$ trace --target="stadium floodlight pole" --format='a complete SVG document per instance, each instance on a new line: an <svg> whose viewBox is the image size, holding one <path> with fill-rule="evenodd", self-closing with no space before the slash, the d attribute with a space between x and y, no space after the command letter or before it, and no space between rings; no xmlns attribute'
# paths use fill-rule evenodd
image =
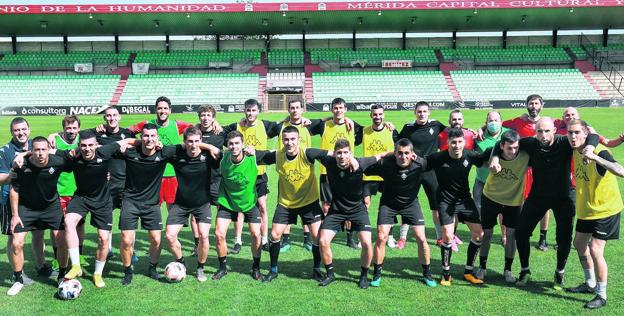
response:
<svg viewBox="0 0 624 316"><path fill-rule="evenodd" d="M17 43L16 36L14 35L11 36L12 48L12 53L14 56L17 52Z"/></svg>
<svg viewBox="0 0 624 316"><path fill-rule="evenodd" d="M552 47L555 48L557 47L558 37L558 29L554 29L552 32Z"/></svg>
<svg viewBox="0 0 624 316"><path fill-rule="evenodd" d="M68 38L67 34L63 34L63 46L64 54L68 54Z"/></svg>

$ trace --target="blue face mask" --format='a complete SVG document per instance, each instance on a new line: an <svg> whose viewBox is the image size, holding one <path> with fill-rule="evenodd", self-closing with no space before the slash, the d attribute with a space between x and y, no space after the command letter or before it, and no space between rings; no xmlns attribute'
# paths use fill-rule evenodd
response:
<svg viewBox="0 0 624 316"><path fill-rule="evenodd" d="M490 134L494 134L498 132L500 130L501 126L501 124L497 122L489 122L487 125L487 129Z"/></svg>

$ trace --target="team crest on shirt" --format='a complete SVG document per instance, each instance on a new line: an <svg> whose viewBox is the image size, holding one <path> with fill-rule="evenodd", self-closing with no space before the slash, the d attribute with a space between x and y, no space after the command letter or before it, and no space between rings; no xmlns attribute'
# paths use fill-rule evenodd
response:
<svg viewBox="0 0 624 316"><path fill-rule="evenodd" d="M48 172L51 174L53 174L55 171L56 170L52 167L51 166Z"/></svg>
<svg viewBox="0 0 624 316"><path fill-rule="evenodd" d="M100 164L101 163L104 161L100 158L97 158L96 161L96 163Z"/></svg>
<svg viewBox="0 0 624 316"><path fill-rule="evenodd" d="M344 178L345 174L344 171L340 171L339 176L342 178Z"/></svg>
<svg viewBox="0 0 624 316"><path fill-rule="evenodd" d="M401 173L401 178L402 180L406 180L407 176L407 174L405 173Z"/></svg>
<svg viewBox="0 0 624 316"><path fill-rule="evenodd" d="M446 163L445 163L441 166L444 168L449 168L450 166Z"/></svg>
<svg viewBox="0 0 624 316"><path fill-rule="evenodd" d="M24 171L24 173L30 173L33 171L29 168L26 168Z"/></svg>
<svg viewBox="0 0 624 316"><path fill-rule="evenodd" d="M184 163L187 161L184 159L180 159L179 161L180 163Z"/></svg>
<svg viewBox="0 0 624 316"><path fill-rule="evenodd" d="M137 161L140 159L137 157L132 158L136 161Z"/></svg>
<svg viewBox="0 0 624 316"><path fill-rule="evenodd" d="M158 157L159 156L155 157L154 161L156 162L160 162L162 160Z"/></svg>
<svg viewBox="0 0 624 316"><path fill-rule="evenodd" d="M433 135L434 134L434 130L435 129L431 128L429 130L430 135Z"/></svg>
<svg viewBox="0 0 624 316"><path fill-rule="evenodd" d="M469 163L467 160L464 160L462 164L463 164L464 167L467 167Z"/></svg>
<svg viewBox="0 0 624 316"><path fill-rule="evenodd" d="M201 156L200 154L200 160L201 162L205 162L206 160L206 156L202 154Z"/></svg>
<svg viewBox="0 0 624 316"><path fill-rule="evenodd" d="M121 134L121 136L120 136L122 140L126 138L125 134Z"/></svg>
<svg viewBox="0 0 624 316"><path fill-rule="evenodd" d="M105 134L104 134L100 137L105 138L109 137Z"/></svg>

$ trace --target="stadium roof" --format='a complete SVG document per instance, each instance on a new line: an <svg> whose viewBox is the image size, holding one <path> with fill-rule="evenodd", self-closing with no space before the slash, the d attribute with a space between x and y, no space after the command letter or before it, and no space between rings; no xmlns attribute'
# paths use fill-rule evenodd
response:
<svg viewBox="0 0 624 316"><path fill-rule="evenodd" d="M25 0L19 3L0 4L0 36L57 36L63 34L71 36L117 35L130 35L257 34L342 33L354 31L361 32L433 32L466 31L528 31L532 30L624 28L624 0L502 0L482 1L472 0L358 1L328 1L290 0L286 3L266 0L249 2L217 0L199 1L187 0L185 4L168 4L159 0L126 2L94 0L91 5L79 4L83 1L65 1L55 5L44 5Z"/></svg>

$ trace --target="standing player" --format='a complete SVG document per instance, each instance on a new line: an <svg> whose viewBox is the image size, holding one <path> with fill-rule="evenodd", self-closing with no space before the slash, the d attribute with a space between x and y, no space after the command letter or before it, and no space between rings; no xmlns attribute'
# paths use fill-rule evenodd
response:
<svg viewBox="0 0 624 316"><path fill-rule="evenodd" d="M362 145L363 147L363 156L368 157L391 151L394 145L394 139L398 139L398 133L395 129L391 130L386 127L384 120L384 109L382 105L373 104L371 108L370 116L373 124L363 129ZM370 175L364 175L365 184L364 191L364 202L367 209L370 207L371 200L371 196L376 194L381 191L383 180L380 176ZM392 226L390 226L390 230L386 235L388 236L387 241L388 245L392 248L396 248L396 242L392 234Z"/></svg>
<svg viewBox="0 0 624 316"><path fill-rule="evenodd" d="M119 126L121 118L118 107L110 106L103 111L104 124L101 130L95 128L91 130L95 133L98 144L105 146L112 143L135 137L133 132L128 129ZM109 181L109 189L113 205L113 209L121 209L122 195L125 183L126 165L125 160L121 157L113 157L108 164L110 178ZM109 245L108 259L113 258L112 245L112 228L110 229L111 235L108 239ZM133 258L138 259L135 255Z"/></svg>
<svg viewBox="0 0 624 316"><path fill-rule="evenodd" d="M10 131L13 138L7 144L0 148L0 186L1 190L0 203L0 217L1 233L7 236L7 242L6 251L9 263L12 264L12 233L10 227L12 213L9 200L10 184L11 179L10 174L12 162L18 153L24 153L28 151L32 148L32 142L29 138L30 130L28 123L23 117L15 117L10 124ZM52 271L51 267L45 262L44 251L43 231L32 231L32 245L36 260L37 270L40 275L49 276ZM23 280L25 285L29 285L33 283L31 279L27 277L25 273L22 273Z"/></svg>
<svg viewBox="0 0 624 316"><path fill-rule="evenodd" d="M334 98L331 104L333 117L319 126L317 133L321 135L321 144L320 149L327 150L333 150L335 142L339 139L344 139L355 146L359 145L362 141L363 128L358 124L354 123L353 129L348 129L347 120L345 116L347 109L345 100L341 98ZM320 169L320 196L322 203L323 213L327 214L332 203L332 197L326 169L323 164ZM357 249L357 245L353 239L352 234L352 230L347 223L347 246Z"/></svg>
<svg viewBox="0 0 624 316"><path fill-rule="evenodd" d="M472 166L481 166L488 156L464 149L464 138L463 131L458 128L450 128L448 132L448 139L449 149L427 156L427 170L434 170L439 185L438 198L440 208L439 213L440 222L443 232L443 242L441 246L441 253L443 276L440 284L444 286L450 286L452 279L450 274L451 250L451 244L453 237L455 216L467 225L471 233L471 239L468 249L464 278L472 284L483 284L483 281L473 275L473 268L474 260L481 244L481 239L483 234L478 211L470 193L468 178Z"/></svg>
<svg viewBox="0 0 624 316"><path fill-rule="evenodd" d="M552 208L556 219L557 263L554 275L554 289L562 290L564 281L564 270L571 247L574 212L574 191L571 185L570 170L572 151L570 144L565 137L555 134L555 129L552 119L545 117L538 122L536 136L520 139L520 150L526 151L530 158L529 164L533 169L533 181L529 195L525 201L517 223L516 236L516 242L521 264L521 271L516 286L524 286L532 279L529 265L530 257L530 237L536 225L548 210ZM500 154L500 146L495 146L493 150L493 157L490 167L494 170L501 171L497 156ZM598 136L592 133L587 139L588 145L594 146L598 144Z"/></svg>
<svg viewBox="0 0 624 316"><path fill-rule="evenodd" d="M251 277L256 280L263 280L260 272L261 244L261 215L257 205L256 181L258 177L258 168L255 155L246 156L244 152L244 135L238 131L230 131L226 138L229 151L223 152L220 158L220 171L222 176L217 201L219 205L215 233L216 245L219 263L219 268L212 277L213 280L219 280L227 274L227 249L226 238L228 228L231 222L239 220L239 213L243 214L244 221L248 223L252 241L251 249L253 260Z"/></svg>
<svg viewBox="0 0 624 316"><path fill-rule="evenodd" d="M22 167L15 170L16 178L12 180L11 185L10 198L12 215L10 228L13 234L11 260L14 278L14 283L7 293L10 297L16 295L22 290L24 282L23 278L24 256L23 249L27 232L34 230L52 229L58 248L57 256L60 266L58 276L59 280L64 276L67 265L67 250L65 244L63 230L63 214L61 210L56 186L61 172L66 171L67 161L59 156L49 154L49 141L43 137L35 137L32 142L31 156L25 161Z"/></svg>
<svg viewBox="0 0 624 316"><path fill-rule="evenodd" d="M149 253L150 259L148 273L150 278L157 280L161 277L157 271L157 267L160 254L160 248L162 224L162 217L159 199L159 193L166 161L174 155L173 147L164 147L162 151L157 151L156 147L159 142L158 131L158 125L149 123L142 126L140 147L128 148L122 155L126 162L126 177L122 203L122 211L120 215L119 227L122 232L120 251L124 272L124 277L121 281L122 285L129 285L133 278L132 257L136 231L140 219L142 228L148 231L150 244Z"/></svg>
<svg viewBox="0 0 624 316"><path fill-rule="evenodd" d="M384 182L384 188L381 198L377 223L378 235L374 249L374 275L370 285L377 287L381 285L381 276L385 253L385 246L392 226L399 214L402 218L402 223L412 227L418 246L418 257L423 269L423 280L427 286L435 287L437 283L433 280L430 270L430 249L426 240L423 214L418 199L418 187L422 180L422 174L426 168L426 160L420 157L415 157L411 142L406 139L400 139L396 144L394 150L394 156L382 159L367 169L366 174L381 176Z"/></svg>
<svg viewBox="0 0 624 316"><path fill-rule="evenodd" d="M510 129L502 126L502 119L500 113L494 110L487 113L482 140L477 139L475 142L475 150L480 153L484 152L488 149L493 147L501 138L502 134ZM475 180L473 187L473 198L477 207L481 215L481 199L484 186L489 173L488 166L478 167L477 170ZM503 246L507 246L506 231L506 227L502 222L502 213L498 217L501 228L502 242ZM483 244L481 252L486 248ZM521 191L525 191L523 187ZM488 242L488 248L489 246L489 240Z"/></svg>
<svg viewBox="0 0 624 316"><path fill-rule="evenodd" d="M113 223L113 204L109 188L109 163L115 153L120 150L125 151L126 141L121 141L98 148L98 144L95 133L89 129L80 133L79 150L80 155L74 159L69 156L67 151L63 152L57 151L57 155L63 155L65 159L70 161L69 167L72 171L76 181L77 189L74 196L68 204L65 219L65 236L72 268L63 276L67 279L72 279L82 275L79 247L79 236L77 232L77 226L86 219L86 214L90 213L91 225L97 229L98 237L98 247L96 253L95 270L93 276L93 281L96 287L101 288L105 286L102 276L108 253L109 238Z"/></svg>
<svg viewBox="0 0 624 316"><path fill-rule="evenodd" d="M219 125L216 119L217 112L212 105L201 105L197 111L199 122L196 126L201 132L201 139L202 143L212 145L219 149L222 149L224 145L224 133L222 130L216 133L215 125ZM219 184L221 180L218 164L210 165L210 191L209 200L211 205L217 207L217 200L219 189ZM192 217L191 222L194 238L195 245L192 254L193 256L197 256L197 250L200 240L200 236L195 217Z"/></svg>
<svg viewBox="0 0 624 316"><path fill-rule="evenodd" d="M244 103L245 111L245 118L238 123L229 124L223 131L227 134L232 131L238 131L244 136L244 145L251 146L258 150L268 150L268 140L274 137L278 136L280 128L277 123L264 120L258 120L258 116L260 112L260 105L258 101L254 99L249 99ZM257 201L262 220L261 230L262 234L262 245L268 248L268 217L266 209L267 194L269 193L268 183L268 179L265 166L258 166L258 173L256 182ZM239 251L242 244L242 220L235 222L236 241L231 253L236 255Z"/></svg>
<svg viewBox="0 0 624 316"><path fill-rule="evenodd" d="M585 308L594 309L605 306L607 301L606 295L608 270L604 254L604 249L608 240L615 240L619 238L620 214L624 207L618 185L616 176L624 177L624 167L618 164L604 146L600 145L593 151L588 150L581 154L585 147L585 142L589 131L586 123L579 120L568 121L568 139L572 148L576 149L573 154L577 187L576 194L576 212L578 217L576 227L576 235L574 241L585 276L585 282L579 286L567 290L574 293L596 293L595 297L585 304ZM589 159L589 163L584 163L583 158Z"/></svg>
<svg viewBox="0 0 624 316"><path fill-rule="evenodd" d="M406 138L412 142L415 154L421 157L425 157L433 153L437 152L439 145L439 135L447 126L436 120L429 120L430 111L428 102L421 101L416 104L414 112L416 116L415 122L411 123L405 124L399 134L398 138ZM424 187L432 214L433 221L435 225L436 239L442 238L442 232L439 220L438 211L438 202L437 197L438 183L434 171L423 173L422 186ZM401 232L401 237L396 247L401 249L405 246L408 227L402 227Z"/></svg>
<svg viewBox="0 0 624 316"><path fill-rule="evenodd" d="M504 275L506 282L512 283L516 281L511 270L516 250L515 231L523 200L525 183L526 179L525 174L528 167L529 157L524 151L519 151L519 134L513 130L508 130L501 134L499 145L502 153L500 162L501 166L501 172L489 174L485 182L480 205L481 221L484 233L480 254L480 266L476 274L477 278L484 280L486 275L487 263L493 229L497 222L497 217L502 216L502 223L506 228L505 258ZM488 158L491 151L491 147L485 151Z"/></svg>
<svg viewBox="0 0 624 316"><path fill-rule="evenodd" d="M55 133L48 136L49 141L52 149L67 150L77 149L79 141L80 119L75 115L68 115L63 118L62 123L63 133ZM73 172L63 172L59 179L58 187L59 199L61 207L64 214L67 212L67 206L73 197L76 190L76 184ZM84 219L78 225L77 233L78 232L81 265L88 265L88 264L82 255L82 250L85 234ZM54 270L58 269L58 262L54 260L53 265ZM53 241L53 249L56 258L57 248Z"/></svg>
<svg viewBox="0 0 624 316"><path fill-rule="evenodd" d="M350 221L352 231L358 232L362 248L360 258L361 272L358 284L360 288L365 289L369 287L368 272L372 258L371 231L370 220L363 199L364 183L363 179L364 171L378 159L378 157L372 157L357 159L353 158L350 142L344 139L337 139L334 144L334 157L326 157L321 159L321 163L325 166L327 179L332 197L330 209L321 226L319 236L320 249L327 274L319 283L320 286L326 286L335 281L331 241L346 221Z"/></svg>
<svg viewBox="0 0 624 316"><path fill-rule="evenodd" d="M271 236L269 243L270 260L271 262L270 271L264 278L264 282L270 282L278 277L278 259L281 248L280 241L287 226L297 222L297 217L301 217L303 225L307 226L312 236L313 270L313 278L319 282L322 278L320 268L321 258L318 243L318 231L321 224L322 212L319 203L319 194L317 180L314 170L314 162L328 155L327 151L311 148L300 147L299 142L300 138L298 129L293 126L288 126L283 129L280 137L283 143L283 148L277 151L269 152L265 151L257 152L258 164L276 164L276 169L279 176L278 181L278 203L273 218Z"/></svg>
<svg viewBox="0 0 624 316"><path fill-rule="evenodd" d="M190 127L184 131L184 145L174 145L175 155L170 160L174 167L179 184L175 201L171 207L167 218L166 235L169 247L177 262L185 264L180 243L178 239L179 232L192 214L196 222L199 235L199 241L197 249L197 280L204 283L207 279L204 270L209 248L209 234L212 216L210 205L210 195L211 167L215 165L213 158L202 152L202 131L196 127ZM216 156L220 149L210 145L205 145L210 147Z"/></svg>

